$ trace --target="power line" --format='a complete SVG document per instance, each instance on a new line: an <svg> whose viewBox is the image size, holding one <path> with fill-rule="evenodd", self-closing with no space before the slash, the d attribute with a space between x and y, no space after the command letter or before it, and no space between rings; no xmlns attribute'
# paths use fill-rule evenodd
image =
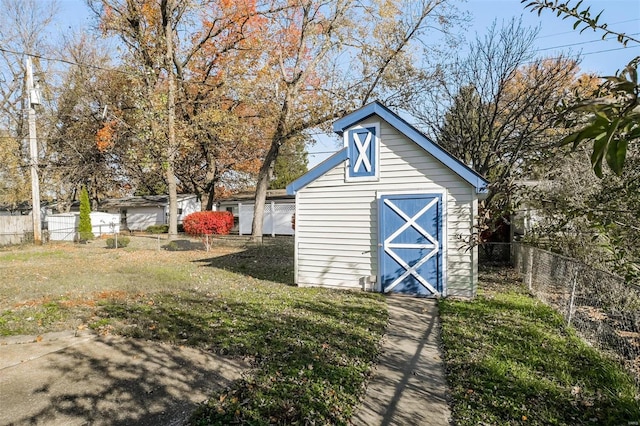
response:
<svg viewBox="0 0 640 426"><path fill-rule="evenodd" d="M117 72L128 75L142 76L142 74L125 71L114 68L109 68L101 67L96 65L80 63L61 58L57 58L47 57L43 55L35 54L31 53L14 51L9 49L4 48L0 48L0 51L7 53L13 54L19 56L28 56L39 59L54 62L58 62L76 66L96 69L104 71L110 71Z"/></svg>
<svg viewBox="0 0 640 426"><path fill-rule="evenodd" d="M637 46L623 47L613 49L609 49L591 52L583 53L580 55L585 56L595 54L611 52L611 51L615 51L627 49L640 48L640 45Z"/></svg>
<svg viewBox="0 0 640 426"><path fill-rule="evenodd" d="M129 76L142 77L146 74L140 72L127 71L117 68L109 68L91 64L81 63L61 58L48 57L43 55L15 51L0 47L0 51L20 56L28 56L51 62L58 62L82 68L87 68L110 72L114 72ZM196 85L216 88L218 85L205 82L206 81L190 81L182 79L178 79L178 80L191 85Z"/></svg>
<svg viewBox="0 0 640 426"><path fill-rule="evenodd" d="M574 33L577 31L575 30L569 30L567 31L541 36L536 37L537 39L554 37L558 36L563 35ZM609 26L610 26L627 23L631 22L640 21L640 18L635 18L633 19L632 19L610 23Z"/></svg>
<svg viewBox="0 0 640 426"><path fill-rule="evenodd" d="M604 41L601 39L596 39L598 40L593 40L581 42L579 42L563 45L549 47L537 49L537 51L541 51L557 49L562 48L575 46L579 45L595 43ZM626 46L623 48L630 48L637 47L639 46ZM640 33L633 33L629 35L636 35L640 34Z"/></svg>

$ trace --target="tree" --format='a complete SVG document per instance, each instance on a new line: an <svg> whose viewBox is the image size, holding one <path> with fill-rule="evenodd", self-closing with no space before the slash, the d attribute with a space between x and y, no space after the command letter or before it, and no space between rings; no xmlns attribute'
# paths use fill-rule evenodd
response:
<svg viewBox="0 0 640 426"><path fill-rule="evenodd" d="M30 188L28 174L28 146L25 141L28 133L26 114L28 100L25 95L25 62L23 52L30 54L44 54L50 51L47 35L47 30L57 12L57 1L52 1L45 4L36 0L1 0L0 5L0 40L2 40L0 54L0 202L13 205L30 200ZM35 80L47 93L48 70L46 64L34 58ZM40 125L39 130L41 153L43 146L42 141L47 139L47 127Z"/></svg>
<svg viewBox="0 0 640 426"><path fill-rule="evenodd" d="M85 186L83 186L80 192L80 204L79 227L78 229L79 233L79 237L80 241L86 241L94 239L94 235L92 232L92 228L90 214L91 210L88 192Z"/></svg>
<svg viewBox="0 0 640 426"><path fill-rule="evenodd" d="M223 188L239 176L256 176L256 217L261 216L267 187L281 148L299 140L306 131L322 126L351 109L377 98L401 104L411 96L412 82L425 77L414 64L421 46L410 43L431 25L446 30L455 16L451 11L452 0L427 0L408 2L382 0L322 2L315 0L279 0L262 3L251 0L232 2L212 1L88 0L89 5L100 19L100 27L107 34L118 36L128 49L129 71L140 84L131 86L142 100L136 107L141 117L136 121L137 136L149 157L161 159L170 196L178 186L197 192L210 208L217 189ZM254 225L255 239L261 239L262 221Z"/></svg>
<svg viewBox="0 0 640 426"><path fill-rule="evenodd" d="M301 138L291 142L284 146L274 165L273 174L273 178L269 184L269 189L284 189L289 184L304 174L308 171L308 155L306 151L306 138Z"/></svg>
<svg viewBox="0 0 640 426"><path fill-rule="evenodd" d="M163 147L162 154L162 163L169 195L169 239L174 238L177 234L177 183L175 173L175 160L178 143L176 138L175 121L176 86L174 64L174 47L176 43L177 27L186 9L192 5L187 1L163 0L159 3L148 0L134 0L124 3L118 0L88 0L89 6L101 20L101 27L105 33L118 35L130 51L139 68L148 104L145 110L149 114L147 123L151 144L159 144ZM160 123L167 123L163 127Z"/></svg>
<svg viewBox="0 0 640 426"><path fill-rule="evenodd" d="M236 85L232 84L234 80L244 80L238 76L226 77L226 68L241 70L248 56L236 54L242 50L259 14L254 0L236 2L164 0L160 2L149 0L89 0L89 5L99 18L103 32L118 36L129 49L130 57L142 83L142 96L148 103L140 110L145 112L144 129L139 132L147 141L147 148L159 152L170 199L169 232L170 237L175 234L177 227L177 207L175 201L178 185L191 187L200 195L208 196L207 206L211 205L216 181L225 172L217 170L217 161L222 151L218 147L220 132L205 119L219 112L233 114L241 104L233 94ZM227 85L231 87L223 92L218 89Z"/></svg>
<svg viewBox="0 0 640 426"><path fill-rule="evenodd" d="M638 64L640 60L638 55L622 71L613 76L606 77L600 87L590 95L565 104L566 122L568 127L579 125L579 129L562 140L563 144L573 144L574 148L586 141L593 141L591 160L594 171L599 177L603 177L602 165L604 160L616 174L621 175L627 153L629 143L636 143L640 138L640 86L638 80ZM640 40L629 35L610 29L607 24L598 22L603 10L593 17L590 7L581 9L582 0L572 5L570 1L546 0L521 0L522 3L527 3L525 7L535 11L540 15L544 9L548 9L565 19L575 19L574 29L582 26L581 32L590 29L603 32L603 39L609 36L615 36L619 42L626 46L629 42L640 44Z"/></svg>
<svg viewBox="0 0 640 426"><path fill-rule="evenodd" d="M534 227L525 237L525 241L582 261L598 268L618 274L630 282L640 280L640 229L637 225L640 221L640 152L632 145L624 168L620 177L606 169L602 171L606 179L599 179L594 175L588 160L590 155L588 147L581 145L564 157L562 162L548 174L545 185L527 193L528 206L534 209L539 219Z"/></svg>
<svg viewBox="0 0 640 426"><path fill-rule="evenodd" d="M593 148L591 162L594 171L598 177L603 178L602 168L604 160L617 175L621 175L627 154L629 143L640 141L640 85L638 81L637 69L640 56L636 58L615 76L605 77L605 81L593 92L589 95L565 106L563 119L566 127L581 127L576 131L561 140L561 144L572 144L574 148L585 141L593 141Z"/></svg>
<svg viewBox="0 0 640 426"><path fill-rule="evenodd" d="M55 194L61 210L66 210L77 197L81 186L86 185L91 189L90 198L94 207L103 197L121 195L127 170L122 160L122 146L116 143L114 136L121 124L113 115L115 104L123 108L132 102L130 93L120 87L130 85L121 72L98 69L98 65L105 67L110 63L110 52L94 38L84 34L69 36L60 50L62 55L81 65L70 66L61 72L59 78L50 85L55 95L51 101L51 109L41 114L40 119L48 129L48 144L44 162L43 172L47 192Z"/></svg>
<svg viewBox="0 0 640 426"><path fill-rule="evenodd" d="M270 174L283 146L303 132L321 126L353 109L378 99L392 106L405 104L412 95L413 83L427 77L415 65L417 56L425 46L413 42L431 26L446 30L455 17L448 0L426 0L410 2L370 0L365 2L349 0L330 2L313 0L295 1L267 16L271 29L271 57L267 59L272 68L266 70L263 85L272 88L265 93L271 95L275 89L276 96L261 102L268 107L270 125L265 126L268 148L257 177L252 239L260 242L262 238L262 218Z"/></svg>
<svg viewBox="0 0 640 426"><path fill-rule="evenodd" d="M468 58L453 63L450 75L442 77L437 89L427 95L432 97L426 108L415 111L422 123L434 133L439 144L488 179L490 183L490 193L481 206L484 216L484 231L494 232L503 226L503 218L508 217L516 203L514 191L520 179L536 177L542 167L557 154L554 143L559 131L552 125L558 113L556 107L566 92L574 88L581 90L590 79L587 75L579 83L577 62L571 58L533 59L533 42L538 30L523 27L521 21L513 20L498 30L495 23L483 38L477 38L471 47ZM438 112L442 105L448 109Z"/></svg>
<svg viewBox="0 0 640 426"><path fill-rule="evenodd" d="M29 199L30 191L29 180L24 172L25 168L22 160L21 153L20 141L10 135L9 131L0 132L0 204L7 206L12 209L16 209L19 204Z"/></svg>

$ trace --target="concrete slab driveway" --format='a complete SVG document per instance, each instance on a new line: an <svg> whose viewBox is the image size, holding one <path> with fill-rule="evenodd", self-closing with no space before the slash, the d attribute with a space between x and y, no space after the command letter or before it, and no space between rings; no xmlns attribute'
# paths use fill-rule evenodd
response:
<svg viewBox="0 0 640 426"><path fill-rule="evenodd" d="M0 425L86 425L169 425L182 424L190 415L197 405L207 399L215 389L226 386L238 378L248 366L241 361L225 359L194 349L111 336L101 337L88 333L77 335L73 333L52 333L38 338L26 336L0 339Z"/></svg>

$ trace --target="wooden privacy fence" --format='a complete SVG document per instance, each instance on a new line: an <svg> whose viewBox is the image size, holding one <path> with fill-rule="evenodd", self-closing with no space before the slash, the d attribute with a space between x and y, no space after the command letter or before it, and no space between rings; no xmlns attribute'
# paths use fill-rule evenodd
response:
<svg viewBox="0 0 640 426"><path fill-rule="evenodd" d="M0 216L0 246L18 244L25 242L33 238L33 221L31 215L17 216L4 216Z"/></svg>

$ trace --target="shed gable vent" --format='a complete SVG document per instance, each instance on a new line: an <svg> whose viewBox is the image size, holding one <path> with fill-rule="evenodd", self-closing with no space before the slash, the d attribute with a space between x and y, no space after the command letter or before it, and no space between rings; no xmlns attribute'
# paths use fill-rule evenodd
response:
<svg viewBox="0 0 640 426"><path fill-rule="evenodd" d="M378 176L378 126L359 127L345 132L345 144L348 148L348 158L346 174L346 178L351 181L360 180L377 180Z"/></svg>

